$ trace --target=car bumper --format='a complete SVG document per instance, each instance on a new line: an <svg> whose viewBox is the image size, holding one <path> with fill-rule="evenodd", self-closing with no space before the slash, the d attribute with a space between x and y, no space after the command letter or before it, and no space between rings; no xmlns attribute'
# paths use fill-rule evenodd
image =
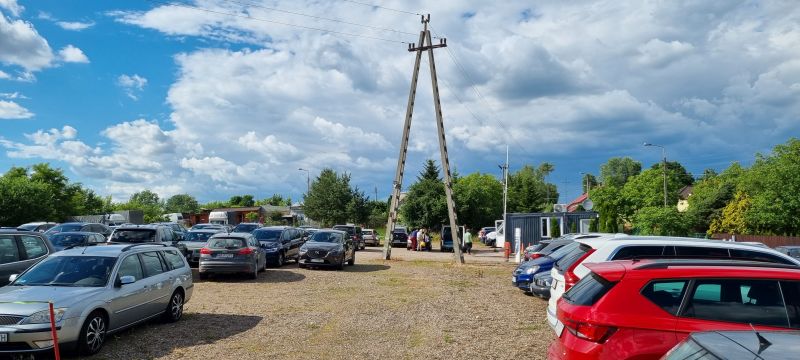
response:
<svg viewBox="0 0 800 360"><path fill-rule="evenodd" d="M529 291L533 294L541 298L548 299L550 298L550 286L545 284L546 285L540 285L535 282L534 282L529 285Z"/></svg>
<svg viewBox="0 0 800 360"><path fill-rule="evenodd" d="M52 337L51 330L49 324L36 324L34 325L26 325L0 326L0 333L5 333L8 337L8 342L0 343L0 353L7 354L46 352L52 351L53 347L51 343ZM82 324L79 317L64 320L58 324L57 333L59 341L59 348L70 348L78 341L80 330Z"/></svg>
<svg viewBox="0 0 800 360"><path fill-rule="evenodd" d="M344 257L344 253L340 254L329 254L325 256L319 257L314 257L307 254L300 256L300 264L311 266L337 266L343 263Z"/></svg>
<svg viewBox="0 0 800 360"><path fill-rule="evenodd" d="M247 273L255 271L253 263L235 262L224 262L216 261L210 262L201 260L199 264L199 273L240 273L245 272Z"/></svg>
<svg viewBox="0 0 800 360"><path fill-rule="evenodd" d="M379 241L375 239L365 239L364 242L365 244L374 245L378 245L379 243Z"/></svg>
<svg viewBox="0 0 800 360"><path fill-rule="evenodd" d="M525 291L529 291L529 286L531 283L533 279L532 280L532 275L522 274L518 274L520 275L515 275L512 282L513 285Z"/></svg>

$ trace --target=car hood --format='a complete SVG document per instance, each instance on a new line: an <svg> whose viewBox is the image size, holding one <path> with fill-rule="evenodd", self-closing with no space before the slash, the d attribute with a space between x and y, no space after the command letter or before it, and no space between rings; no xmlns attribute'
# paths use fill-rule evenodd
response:
<svg viewBox="0 0 800 360"><path fill-rule="evenodd" d="M303 247L304 249L311 250L329 250L341 248L341 244L330 243L316 242L307 242Z"/></svg>
<svg viewBox="0 0 800 360"><path fill-rule="evenodd" d="M0 288L0 313L5 314L13 314L27 316L37 312L48 308L47 301L52 301L56 308L64 307L68 308L76 304L84 302L88 299L101 293L107 289L104 287L67 287L45 286L8 286Z"/></svg>
<svg viewBox="0 0 800 360"><path fill-rule="evenodd" d="M203 248L207 243L208 242L192 241L188 241L184 242L179 243L185 246L187 250L195 250Z"/></svg>
<svg viewBox="0 0 800 360"><path fill-rule="evenodd" d="M553 259L548 256L544 256L539 258L523 262L518 265L518 268L521 269L529 268L533 266L541 266L541 265L550 263L554 262L554 259Z"/></svg>

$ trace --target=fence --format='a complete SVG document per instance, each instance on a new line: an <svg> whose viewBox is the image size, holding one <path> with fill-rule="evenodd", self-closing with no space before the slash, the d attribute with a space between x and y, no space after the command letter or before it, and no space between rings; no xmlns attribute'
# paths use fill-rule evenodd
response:
<svg viewBox="0 0 800 360"><path fill-rule="evenodd" d="M737 242L747 242L751 241L764 243L766 245L773 248L778 246L791 245L800 245L800 237L788 236L758 235L753 235L731 234L721 233L723 234L712 234L711 239L728 240L735 238Z"/></svg>

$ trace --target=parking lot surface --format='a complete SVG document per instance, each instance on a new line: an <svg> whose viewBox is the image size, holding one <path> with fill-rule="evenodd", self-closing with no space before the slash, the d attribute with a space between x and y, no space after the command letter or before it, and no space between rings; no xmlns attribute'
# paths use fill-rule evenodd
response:
<svg viewBox="0 0 800 360"><path fill-rule="evenodd" d="M296 264L268 270L255 280L226 276L196 282L194 297L186 306L184 319L174 324L152 323L113 335L102 351L91 359L378 359L493 359L544 358L553 333L544 320L546 302L528 296L509 285L514 264L504 262L498 253L485 249L474 255L465 255L468 263L464 266L452 265L450 253L419 253L393 249L393 261L383 261L379 247L357 252L355 265L346 267L344 271L299 269Z"/></svg>

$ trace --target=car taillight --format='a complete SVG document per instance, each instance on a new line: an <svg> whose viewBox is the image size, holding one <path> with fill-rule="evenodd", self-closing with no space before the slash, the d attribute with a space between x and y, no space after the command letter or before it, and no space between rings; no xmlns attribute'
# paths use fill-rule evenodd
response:
<svg viewBox="0 0 800 360"><path fill-rule="evenodd" d="M566 329L575 336L579 338L598 343L602 343L617 330L613 327L612 327L568 320L563 322Z"/></svg>
<svg viewBox="0 0 800 360"><path fill-rule="evenodd" d="M203 254L210 255L211 253L210 249L204 247L200 249L200 254Z"/></svg>
<svg viewBox="0 0 800 360"><path fill-rule="evenodd" d="M237 253L240 255L249 255L253 253L253 250L250 248L243 248Z"/></svg>
<svg viewBox="0 0 800 360"><path fill-rule="evenodd" d="M531 254L530 257L532 259L536 259L541 257L543 255L539 253L533 253L535 254Z"/></svg>
<svg viewBox="0 0 800 360"><path fill-rule="evenodd" d="M594 249L590 249L576 261L566 270L564 274L565 280L565 291L569 290L573 286L577 283L580 279L574 272L578 265L579 265L590 255L596 250Z"/></svg>

